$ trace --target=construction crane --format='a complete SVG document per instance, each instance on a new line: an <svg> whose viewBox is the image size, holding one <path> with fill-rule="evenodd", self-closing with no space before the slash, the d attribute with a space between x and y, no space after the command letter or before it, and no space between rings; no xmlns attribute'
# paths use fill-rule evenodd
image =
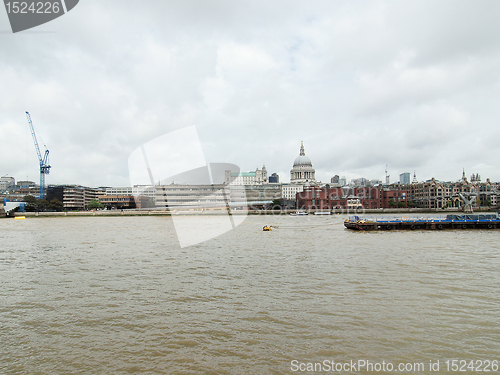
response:
<svg viewBox="0 0 500 375"><path fill-rule="evenodd" d="M49 151L44 144L45 150L44 154L42 158L35 132L29 112L26 111L26 113L31 132L37 153L39 161L40 173L40 199L45 199L45 175L50 173L50 169L51 167L48 163Z"/></svg>

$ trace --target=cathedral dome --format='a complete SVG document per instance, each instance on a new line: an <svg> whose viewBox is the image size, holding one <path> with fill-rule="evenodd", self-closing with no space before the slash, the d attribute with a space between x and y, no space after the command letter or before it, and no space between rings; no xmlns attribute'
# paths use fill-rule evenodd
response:
<svg viewBox="0 0 500 375"><path fill-rule="evenodd" d="M290 183L309 183L315 181L315 171L313 167L310 159L305 154L304 146L302 141L301 143L300 154L295 160L291 172Z"/></svg>
<svg viewBox="0 0 500 375"><path fill-rule="evenodd" d="M303 165L312 166L312 163L310 159L305 155L299 155L295 160L293 166L298 166Z"/></svg>
<svg viewBox="0 0 500 375"><path fill-rule="evenodd" d="M312 163L310 159L305 155L305 151L304 149L303 142L301 142L300 154L299 155L295 160L293 166L311 166L312 168Z"/></svg>

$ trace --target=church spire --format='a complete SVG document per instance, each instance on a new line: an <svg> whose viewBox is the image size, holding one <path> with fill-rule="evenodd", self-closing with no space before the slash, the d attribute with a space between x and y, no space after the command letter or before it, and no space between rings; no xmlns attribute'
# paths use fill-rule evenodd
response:
<svg viewBox="0 0 500 375"><path fill-rule="evenodd" d="M304 151L303 141L301 141L300 155L303 156L305 155L305 149Z"/></svg>

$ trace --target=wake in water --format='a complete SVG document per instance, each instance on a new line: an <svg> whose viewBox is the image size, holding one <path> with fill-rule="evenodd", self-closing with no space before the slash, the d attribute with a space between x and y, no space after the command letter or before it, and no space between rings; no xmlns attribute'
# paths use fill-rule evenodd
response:
<svg viewBox="0 0 500 375"><path fill-rule="evenodd" d="M292 225L268 225L268 227L275 229L299 229L312 228L329 227L334 226L343 225L343 222L331 222L320 224L312 223L308 222L310 223L303 223Z"/></svg>

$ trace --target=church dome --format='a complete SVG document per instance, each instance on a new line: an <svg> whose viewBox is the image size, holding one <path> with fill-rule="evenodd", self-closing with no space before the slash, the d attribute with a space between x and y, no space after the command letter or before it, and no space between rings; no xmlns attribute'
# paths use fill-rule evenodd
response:
<svg viewBox="0 0 500 375"><path fill-rule="evenodd" d="M312 163L310 159L305 155L299 155L295 160L293 166L298 166L303 165L312 166Z"/></svg>
<svg viewBox="0 0 500 375"><path fill-rule="evenodd" d="M311 161L305 154L304 146L302 141L301 143L300 154L295 160L291 172L290 183L309 183L315 181L315 171L312 165Z"/></svg>
<svg viewBox="0 0 500 375"><path fill-rule="evenodd" d="M303 142L301 142L300 154L299 155L295 160L293 166L311 166L312 168L312 163L310 159L305 155L305 151L304 149Z"/></svg>

